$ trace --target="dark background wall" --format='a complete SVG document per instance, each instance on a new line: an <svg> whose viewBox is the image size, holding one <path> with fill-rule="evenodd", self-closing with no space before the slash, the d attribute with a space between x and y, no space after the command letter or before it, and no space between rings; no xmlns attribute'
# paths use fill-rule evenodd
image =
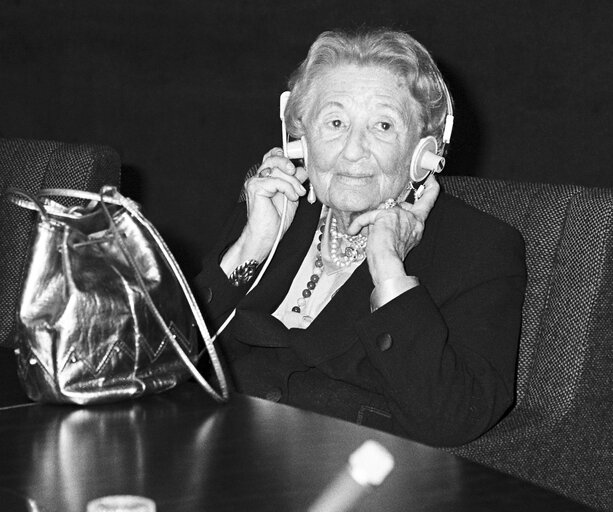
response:
<svg viewBox="0 0 613 512"><path fill-rule="evenodd" d="M200 0L84 0L14 1L0 0L0 136L52 139L70 142L94 142L112 145L123 159L123 191L143 203L146 212L167 238L190 275L197 269L198 261L236 198L245 169L280 140L278 97L290 72L302 60L311 41L324 29L383 24L409 31L430 49L448 79L457 104L456 126L445 172L496 178L612 186L613 52L613 11L610 0L508 0L312 0L308 1Z"/></svg>

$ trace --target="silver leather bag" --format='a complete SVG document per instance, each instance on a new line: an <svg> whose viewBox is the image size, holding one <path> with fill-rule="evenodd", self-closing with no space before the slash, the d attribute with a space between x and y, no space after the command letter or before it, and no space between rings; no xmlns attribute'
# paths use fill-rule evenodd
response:
<svg viewBox="0 0 613 512"><path fill-rule="evenodd" d="M114 187L103 187L99 194L63 189L45 189L35 198L14 190L9 191L11 201L24 207L37 210L38 218L18 313L17 354L19 377L28 396L35 401L84 404L108 402L164 391L193 376L215 400L222 402L228 399L226 379L201 313L179 266L156 229L142 214L138 205L120 194ZM220 392L216 391L194 366L198 358L198 331L203 339ZM51 200L50 196L65 196L90 201L88 206L69 208Z"/></svg>

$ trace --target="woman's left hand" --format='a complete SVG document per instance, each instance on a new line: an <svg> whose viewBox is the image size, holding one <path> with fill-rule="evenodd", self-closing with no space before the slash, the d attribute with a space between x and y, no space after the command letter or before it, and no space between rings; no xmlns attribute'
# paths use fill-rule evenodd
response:
<svg viewBox="0 0 613 512"><path fill-rule="evenodd" d="M353 235L359 233L363 228L368 227L368 242L366 254L370 272L375 286L388 279L405 276L404 261L408 253L420 243L423 235L426 220L439 194L440 187L434 176L430 176L425 183L425 189L421 197L413 204L405 202L399 203L392 208L387 208L382 204L375 210L368 211L355 218L348 229L348 234Z"/></svg>

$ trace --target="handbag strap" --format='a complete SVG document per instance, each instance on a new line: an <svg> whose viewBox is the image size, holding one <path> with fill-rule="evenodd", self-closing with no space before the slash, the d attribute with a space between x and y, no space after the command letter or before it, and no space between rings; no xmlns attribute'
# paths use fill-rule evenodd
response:
<svg viewBox="0 0 613 512"><path fill-rule="evenodd" d="M44 221L48 222L49 218L46 206L37 198L21 190L11 187L9 187L5 190L3 198L21 207L39 212L40 215Z"/></svg>
<svg viewBox="0 0 613 512"><path fill-rule="evenodd" d="M67 197L92 201L95 202L103 202L120 206L124 206L129 203L135 209L140 209L139 204L125 197L118 192L115 186L103 186L99 192L92 192L80 190L59 188L47 188L39 191L38 196L48 196Z"/></svg>
<svg viewBox="0 0 613 512"><path fill-rule="evenodd" d="M135 203L121 195L115 187L102 187L100 195L103 199L100 204L106 214L119 246L133 268L147 304L181 359L188 368L195 379L217 402L227 402L229 395L226 379L214 346L200 310L183 273L167 245L159 233L140 211ZM106 200L108 196L118 202L112 202L122 206L151 234L167 264L179 282L200 332L207 350L221 389L221 395L208 383L182 348L155 305L146 287L142 276L133 255L131 254L117 228L111 215L106 206Z"/></svg>
<svg viewBox="0 0 613 512"><path fill-rule="evenodd" d="M50 196L61 196L87 200L100 203L120 248L134 271L139 286L143 294L146 303L183 363L185 364L196 381L218 402L227 402L229 394L226 378L212 340L207 328L203 317L185 277L176 260L164 240L154 226L141 212L139 204L120 194L115 186L103 186L98 194L81 190L63 189L44 189L39 192L39 197ZM121 206L148 231L154 240L162 256L179 283L195 320L210 358L221 390L221 395L209 384L184 351L178 342L150 296L139 268L133 256L124 241L106 205L111 204ZM33 209L39 210L40 202Z"/></svg>
<svg viewBox="0 0 613 512"><path fill-rule="evenodd" d="M4 191L3 198L23 208L39 212L44 221L49 221L49 213L55 217L75 219L81 217L80 208L78 207L69 208L44 196L62 196L93 201L100 202L100 195L96 193L67 189L44 189L40 190L37 197L31 194L15 188L9 187ZM108 198L107 202L118 205L121 204L112 198ZM137 209L139 204L134 203Z"/></svg>

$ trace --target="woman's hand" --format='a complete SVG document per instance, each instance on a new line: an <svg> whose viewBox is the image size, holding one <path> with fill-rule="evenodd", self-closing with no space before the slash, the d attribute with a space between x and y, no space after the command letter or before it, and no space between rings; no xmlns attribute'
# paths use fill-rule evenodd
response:
<svg viewBox="0 0 613 512"><path fill-rule="evenodd" d="M387 208L382 204L378 209L365 212L354 219L348 229L348 234L353 235L358 233L363 227L368 227L368 243L366 251L369 268L373 282L376 286L386 280L406 276L404 269L404 260L409 252L419 244L422 238L426 220L439 194L440 187L434 176L430 176L425 184L425 189L421 197L413 204L402 202L391 208Z"/></svg>
<svg viewBox="0 0 613 512"><path fill-rule="evenodd" d="M308 177L303 167L295 167L291 161L284 156L282 148L274 148L265 154L257 173L246 181L245 185L248 220L240 237L234 245L227 251L222 260L221 265L228 275L239 265L251 259L261 262L267 257L273 245L280 226L284 201L287 197L287 207L283 230L283 235L292 222L301 196L305 195L306 191L302 184Z"/></svg>

